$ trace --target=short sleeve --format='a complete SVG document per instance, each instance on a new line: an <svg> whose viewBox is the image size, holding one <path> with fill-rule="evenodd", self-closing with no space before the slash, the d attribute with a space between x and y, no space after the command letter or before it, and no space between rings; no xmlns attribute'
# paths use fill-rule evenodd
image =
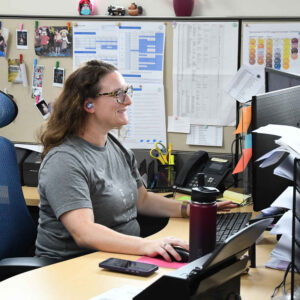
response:
<svg viewBox="0 0 300 300"><path fill-rule="evenodd" d="M57 219L64 213L73 210L83 208L92 208L89 189L87 172L79 160L74 156L66 152L60 152L58 151L46 158L46 160L42 165L39 174L39 190L41 197L41 201L46 198Z"/></svg>

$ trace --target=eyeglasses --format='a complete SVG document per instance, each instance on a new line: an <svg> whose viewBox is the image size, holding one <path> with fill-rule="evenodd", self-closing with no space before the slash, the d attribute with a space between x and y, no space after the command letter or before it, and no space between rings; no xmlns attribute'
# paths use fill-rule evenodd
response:
<svg viewBox="0 0 300 300"><path fill-rule="evenodd" d="M115 98L117 102L117 103L122 104L125 102L126 96L127 94L130 97L132 97L133 93L133 86L129 85L131 86L126 86L128 87L124 90L120 89L116 91L112 92L104 93L99 93L98 96L111 96Z"/></svg>

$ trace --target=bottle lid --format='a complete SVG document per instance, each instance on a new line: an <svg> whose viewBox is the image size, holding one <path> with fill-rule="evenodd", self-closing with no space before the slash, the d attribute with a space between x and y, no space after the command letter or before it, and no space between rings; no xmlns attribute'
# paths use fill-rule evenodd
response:
<svg viewBox="0 0 300 300"><path fill-rule="evenodd" d="M193 202L204 203L211 203L216 201L216 197L219 195L220 191L216 188L212 187L208 187L202 186L203 187L198 187L192 188L192 192L191 199Z"/></svg>

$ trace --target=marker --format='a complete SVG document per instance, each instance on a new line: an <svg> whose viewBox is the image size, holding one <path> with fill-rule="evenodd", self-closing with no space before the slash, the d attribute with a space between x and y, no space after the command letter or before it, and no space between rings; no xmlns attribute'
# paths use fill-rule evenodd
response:
<svg viewBox="0 0 300 300"><path fill-rule="evenodd" d="M169 143L168 154L168 163L171 164L170 162L171 160L172 144L170 143Z"/></svg>

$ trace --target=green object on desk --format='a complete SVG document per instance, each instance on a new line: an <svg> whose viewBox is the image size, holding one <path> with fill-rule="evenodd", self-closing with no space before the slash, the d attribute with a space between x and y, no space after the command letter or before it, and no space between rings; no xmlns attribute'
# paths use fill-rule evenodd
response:
<svg viewBox="0 0 300 300"><path fill-rule="evenodd" d="M183 196L177 199L175 200L182 201L190 201L191 200L191 196Z"/></svg>

